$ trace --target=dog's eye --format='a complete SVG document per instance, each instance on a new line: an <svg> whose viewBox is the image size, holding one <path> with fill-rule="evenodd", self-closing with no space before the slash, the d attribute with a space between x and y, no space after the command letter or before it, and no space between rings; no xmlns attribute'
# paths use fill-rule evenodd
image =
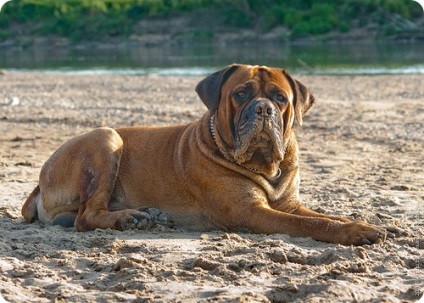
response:
<svg viewBox="0 0 424 303"><path fill-rule="evenodd" d="M286 102L286 100L285 96L281 94L277 94L276 96L276 100L279 102L284 102L282 103Z"/></svg>
<svg viewBox="0 0 424 303"><path fill-rule="evenodd" d="M236 93L237 97L241 99L247 98L246 97L247 95L245 91L240 91Z"/></svg>

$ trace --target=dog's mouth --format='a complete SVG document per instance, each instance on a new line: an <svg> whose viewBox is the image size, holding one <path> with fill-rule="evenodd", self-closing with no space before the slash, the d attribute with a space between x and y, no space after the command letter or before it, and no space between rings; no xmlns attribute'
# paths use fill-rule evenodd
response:
<svg viewBox="0 0 424 303"><path fill-rule="evenodd" d="M283 136L283 124L277 110L274 110L271 115L265 117L249 113L247 109L241 116L241 118L236 129L236 133L234 155L235 160L240 163L244 163L249 161L260 162L265 162L265 164L281 162L283 159L283 144L282 140Z"/></svg>

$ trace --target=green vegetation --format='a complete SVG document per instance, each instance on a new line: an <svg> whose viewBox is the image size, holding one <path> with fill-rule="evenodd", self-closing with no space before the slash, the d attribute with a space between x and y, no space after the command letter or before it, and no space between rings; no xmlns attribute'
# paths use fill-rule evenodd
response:
<svg viewBox="0 0 424 303"><path fill-rule="evenodd" d="M252 25L261 17L262 26L265 30L270 29L276 26L284 26L291 30L292 36L296 36L317 35L326 33L336 29L342 32L348 32L351 26L363 27L370 23L376 23L382 25L385 23L391 24L392 15L398 15L405 19L413 19L422 15L422 10L418 4L408 0L321 0L317 1L309 0L281 0L277 1L269 0L239 0L237 1L217 1L217 3L226 3L232 7L232 22L241 26Z"/></svg>
<svg viewBox="0 0 424 303"><path fill-rule="evenodd" d="M422 15L422 11L418 4L410 0L225 0L13 0L5 5L0 14L0 41L9 37L8 29L17 25L30 25L31 30L30 34L37 35L58 35L69 38L72 42L111 37L128 37L133 31L135 25L141 20L150 18L158 19L181 14L187 14L188 18L196 19L196 12L208 11L214 16L221 16L217 19L205 20L203 27L209 27L205 35L203 30L199 30L192 36L207 40L213 36L214 26L225 26L241 28L247 28L254 27L266 31L278 26L286 27L291 33L291 38L313 35L320 35L336 30L343 32L349 32L352 27L364 27L370 24L376 24L381 27L381 32L387 35L393 34L402 29L402 24L396 21L400 18L404 20L412 20ZM198 19L197 24L202 22Z"/></svg>
<svg viewBox="0 0 424 303"><path fill-rule="evenodd" d="M172 12L182 12L193 8L196 6L202 6L202 0L161 1L153 0L70 0L14 0L6 5L3 12L0 15L0 26L4 27L9 25L13 22L24 24L31 23L35 24L34 33L43 34L56 34L70 38L75 41L82 40L89 40L103 35L120 36L127 36L138 19L139 20L151 16L163 17Z"/></svg>

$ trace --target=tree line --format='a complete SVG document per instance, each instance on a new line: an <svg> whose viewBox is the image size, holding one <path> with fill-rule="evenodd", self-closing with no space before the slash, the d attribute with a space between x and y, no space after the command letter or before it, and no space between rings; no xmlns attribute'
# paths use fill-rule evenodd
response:
<svg viewBox="0 0 424 303"><path fill-rule="evenodd" d="M194 20L197 12L209 11L215 16L220 16L217 21L211 24L211 32L214 25L241 28L249 28L254 27L265 32L279 26L286 27L293 38L311 35L320 35L332 31L348 32L354 28L366 27L370 24L377 25L386 36L405 29L423 14L421 7L412 0L60 0L14 0L5 4L0 14L0 41L8 38L11 33L10 29L17 25L31 25L31 34L40 35L59 35L77 41L109 36L128 37L133 31L134 26L142 19L162 19L177 15L187 14Z"/></svg>

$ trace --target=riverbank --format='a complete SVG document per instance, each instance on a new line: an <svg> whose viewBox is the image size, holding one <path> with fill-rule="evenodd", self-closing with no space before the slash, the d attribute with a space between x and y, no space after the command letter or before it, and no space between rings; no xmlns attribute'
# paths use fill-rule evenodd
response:
<svg viewBox="0 0 424 303"><path fill-rule="evenodd" d="M75 74L107 74L140 75L153 73L164 75L179 75L184 76L205 75L232 63L252 63L270 66L283 66L295 73L306 74L349 74L353 75L380 74L422 74L424 70L424 55L422 51L424 43L353 43L348 42L335 44L289 45L283 45L272 43L268 44L235 46L221 46L214 44L192 45L188 47L123 47L115 46L110 48L99 45L95 47L62 48L8 49L0 49L0 68L16 72L37 72Z"/></svg>
<svg viewBox="0 0 424 303"><path fill-rule="evenodd" d="M69 229L24 223L20 215L21 205L36 184L39 171L44 162L67 139L98 126L157 125L163 126L190 122L200 117L206 109L193 90L201 77L161 76L153 74L141 76L127 75L69 75L8 72L0 75L0 192L0 294L9 302L132 302L180 301L185 302L307 302L314 301L337 302L416 302L423 292L424 266L422 255L424 247L422 153L424 149L423 133L424 109L423 75L333 76L296 75L314 94L318 102L305 118L303 127L295 127L300 147L301 197L313 210L355 219L359 218L378 225L395 225L408 231L411 236L388 240L384 244L360 247L346 247L282 235L229 234L221 231L198 233L162 228L149 231L124 231L99 230L77 234L73 228Z"/></svg>
<svg viewBox="0 0 424 303"><path fill-rule="evenodd" d="M285 27L279 26L265 31L259 28L251 28L247 29L225 26L212 30L201 27L189 27L183 17L175 17L165 20L148 20L139 22L132 34L125 36L100 36L89 39L75 40L69 37L55 34L41 35L30 31L35 25L30 23L13 26L0 39L0 47L4 49L59 49L63 48L74 49L94 49L148 47L186 47L213 44L221 47L238 45L242 47L261 44L270 45L312 45L328 44L385 43L422 43L424 39L424 18L418 19L411 29L400 30L389 34L383 34L381 29L377 26L370 26L366 28L356 28L346 32L334 30L318 35L305 35L292 37L290 31ZM154 29L151 24L155 25Z"/></svg>

